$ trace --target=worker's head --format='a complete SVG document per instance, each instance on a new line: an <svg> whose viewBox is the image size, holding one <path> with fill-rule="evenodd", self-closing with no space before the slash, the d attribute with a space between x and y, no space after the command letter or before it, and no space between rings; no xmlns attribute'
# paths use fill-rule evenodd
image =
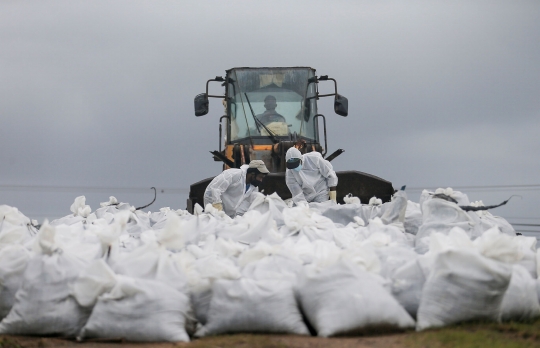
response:
<svg viewBox="0 0 540 348"><path fill-rule="evenodd" d="M302 169L302 155L300 151L296 148L292 147L287 151L286 156L286 165L287 169L289 169L299 171Z"/></svg>
<svg viewBox="0 0 540 348"><path fill-rule="evenodd" d="M265 97L264 102L264 106L266 110L273 111L277 106L276 99L274 96L270 95L269 95Z"/></svg>
<svg viewBox="0 0 540 348"><path fill-rule="evenodd" d="M257 187L262 184L264 178L269 172L262 160L252 160L249 165L246 176L246 183Z"/></svg>

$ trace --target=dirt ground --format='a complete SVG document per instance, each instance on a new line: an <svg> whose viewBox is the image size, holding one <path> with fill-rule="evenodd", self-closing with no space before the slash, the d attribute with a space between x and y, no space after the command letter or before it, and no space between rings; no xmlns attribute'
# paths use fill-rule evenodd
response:
<svg viewBox="0 0 540 348"><path fill-rule="evenodd" d="M73 340L51 337L5 336L0 336L0 348L50 348L54 347L103 348L148 348L152 347L163 348L181 347L198 348L206 347L215 348L283 348L287 347L298 348L347 348L351 347L360 348L396 348L400 347L415 348L476 348L480 347L499 348L540 348L540 319L530 322L514 322L500 323L472 322L453 325L443 328L416 332L412 330L404 332L392 333L382 330L366 332L367 336L324 338L304 336L260 334L245 334L225 335L196 339L189 343L136 343L119 340L87 340L83 342L77 342Z"/></svg>
<svg viewBox="0 0 540 348"><path fill-rule="evenodd" d="M124 342L120 340L90 340L83 342L77 342L69 339L19 336L1 336L0 341L0 348L48 348L56 347L67 348L71 347L84 348L121 348L125 347L142 348L164 348L181 347L200 348L204 347L227 348L237 347L244 348L280 348L284 347L305 348L347 348L351 347L360 348L368 347L372 348L383 347L391 348L406 347L403 341L405 334L399 334L379 336L334 338L323 338L288 335L261 335L239 334L212 337L194 340L189 343L140 343Z"/></svg>

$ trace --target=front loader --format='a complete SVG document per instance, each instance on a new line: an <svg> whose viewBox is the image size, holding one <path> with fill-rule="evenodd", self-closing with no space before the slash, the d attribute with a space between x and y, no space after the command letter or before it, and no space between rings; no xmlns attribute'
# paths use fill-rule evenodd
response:
<svg viewBox="0 0 540 348"><path fill-rule="evenodd" d="M263 160L270 172L258 190L268 195L276 192L283 200L291 198L291 194L285 183L285 155L288 149L296 144L300 145L302 153L317 151L330 162L345 151L340 148L329 155L326 134L326 117L317 111L317 100L324 97L334 97L334 112L341 116L348 116L348 99L338 93L336 80L327 76L317 76L315 69L308 67L277 68L233 68L226 71L225 78L219 76L206 82L206 92L196 96L194 102L196 116L205 116L209 110L209 98L222 98L226 114L220 118L219 129L219 149L211 152L215 161L223 161L223 169L238 168L254 159ZM374 175L352 170L350 171L338 171L337 202L343 204L343 197L349 193L360 198L362 203L367 203L371 197L375 196L387 202L395 191L391 183ZM206 188L213 178L212 176L191 185L187 206L188 211L193 213L193 207L197 203L204 207L203 196ZM223 95L209 95L208 88L210 82L220 82L225 90ZM322 82L334 84L334 93L320 94L317 85ZM321 121L324 135L324 147L320 140L319 128ZM224 148L220 147L224 140Z"/></svg>

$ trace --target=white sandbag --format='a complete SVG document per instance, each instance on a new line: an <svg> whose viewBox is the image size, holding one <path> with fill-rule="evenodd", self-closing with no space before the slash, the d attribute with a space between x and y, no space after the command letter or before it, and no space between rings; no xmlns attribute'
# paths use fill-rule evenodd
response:
<svg viewBox="0 0 540 348"><path fill-rule="evenodd" d="M354 242L357 234L356 230L351 226L349 224L348 226L341 228L337 228L333 230L332 231L333 235L333 239L336 245L342 249L347 248L350 244Z"/></svg>
<svg viewBox="0 0 540 348"><path fill-rule="evenodd" d="M82 223L78 223L70 226L64 225L55 226L55 240L62 249L66 250L80 258L90 261L100 258L103 254L102 246L99 238L91 231L87 231Z"/></svg>
<svg viewBox="0 0 540 348"><path fill-rule="evenodd" d="M322 215L330 219L335 223L339 223L345 225L355 221L354 217L359 217L367 224L370 219L380 218L384 224L403 223L407 206L407 196L405 191L397 191L392 197L392 201L382 204L372 204L364 205L356 203L341 205L331 205L323 209L319 206L318 209Z"/></svg>
<svg viewBox="0 0 540 348"><path fill-rule="evenodd" d="M460 322L472 320L488 320L497 321L499 317L499 312L505 291L508 287L512 272L511 266L486 257L473 250L455 250L451 249L437 254L431 271L423 289L417 317L417 331L435 327L440 327Z"/></svg>
<svg viewBox="0 0 540 348"><path fill-rule="evenodd" d="M371 245L366 245L360 242L353 242L341 253L340 258L344 262L354 266L360 270L377 274L381 273L382 264L377 252L379 248L375 248Z"/></svg>
<svg viewBox="0 0 540 348"><path fill-rule="evenodd" d="M78 196L80 197L76 197L74 202L71 206L70 209L72 212L74 216L80 216L84 218L86 218L91 212L92 211L90 206L85 204L86 200L85 196Z"/></svg>
<svg viewBox="0 0 540 348"><path fill-rule="evenodd" d="M429 252L417 257L418 264L424 275L425 279L428 278L432 270L438 254L450 250L463 250L461 251L469 250L473 252L477 252L477 249L467 233L462 229L458 227L453 227L448 234L438 233L431 234L428 240L429 242Z"/></svg>
<svg viewBox="0 0 540 348"><path fill-rule="evenodd" d="M411 317L416 318L419 305L421 300L422 290L426 280L424 271L423 271L418 259L413 259L408 261L392 273L391 282L391 290L394 297L411 316Z"/></svg>
<svg viewBox="0 0 540 348"><path fill-rule="evenodd" d="M415 235L417 234L419 227L423 224L422 212L420 208L420 204L413 202L409 200L407 203L404 220L403 222L405 230L408 233Z"/></svg>
<svg viewBox="0 0 540 348"><path fill-rule="evenodd" d="M475 239L473 243L475 246L483 255L492 259L507 263L515 263L523 259L524 254L520 246L520 243L517 238L501 233L497 227L494 227L482 234L479 238Z"/></svg>
<svg viewBox="0 0 540 348"><path fill-rule="evenodd" d="M469 236L464 230L459 227L453 227L447 234L439 233L435 233L430 236L429 241L429 250L430 254L436 254L450 249L463 250L477 250L474 244L471 240Z"/></svg>
<svg viewBox="0 0 540 348"><path fill-rule="evenodd" d="M14 244L24 244L30 241L38 232L35 227L37 223L34 219L32 221L21 213L17 208L6 205L0 205L0 249L6 246Z"/></svg>
<svg viewBox="0 0 540 348"><path fill-rule="evenodd" d="M73 283L71 287L71 293L80 305L84 307L93 307L97 301L98 297L105 293L110 292L117 282L117 276L102 258L92 262L87 268L82 271Z"/></svg>
<svg viewBox="0 0 540 348"><path fill-rule="evenodd" d="M193 311L193 317L199 322L205 323L206 319L206 314L208 309L208 305L211 297L211 281L208 279L202 279L201 274L197 269L196 265L197 259L192 253L185 249L177 253L176 253L171 256L178 267L186 276L188 287L188 293L191 299L191 308Z"/></svg>
<svg viewBox="0 0 540 348"><path fill-rule="evenodd" d="M13 225L17 225L22 226L30 224L30 219L20 212L16 207L12 207L7 205L0 205L0 221L5 221Z"/></svg>
<svg viewBox="0 0 540 348"><path fill-rule="evenodd" d="M200 327L196 334L197 337L228 333L243 332L247 333L258 332L284 333L304 335L308 335L309 331L304 323L295 298L292 283L286 281L266 280L257 280L246 278L235 280L219 280L214 283L212 289L212 297L209 308L207 322L204 327Z"/></svg>
<svg viewBox="0 0 540 348"><path fill-rule="evenodd" d="M333 240L332 230L336 227L330 219L319 214L306 206L299 206L294 208L284 209L283 214L285 225L288 228L290 236L300 232L306 236L311 240L321 239L328 240Z"/></svg>
<svg viewBox="0 0 540 348"><path fill-rule="evenodd" d="M80 223L86 219L83 216L70 214L61 218L53 220L50 223L51 227L52 226L69 225L68 226Z"/></svg>
<svg viewBox="0 0 540 348"><path fill-rule="evenodd" d="M498 227L501 232L510 236L516 236L516 232L510 223L505 219L501 217L492 215L489 211L485 210L481 210L479 211L472 211L468 212L468 213L474 221L476 225L476 229L478 229L480 234L494 227ZM484 205L482 201L473 202L469 205L478 207Z"/></svg>
<svg viewBox="0 0 540 348"><path fill-rule="evenodd" d="M247 249L248 246L242 243L222 238L216 238L213 248L214 252L223 257L230 258L234 258L239 256L243 251Z"/></svg>
<svg viewBox="0 0 540 348"><path fill-rule="evenodd" d="M101 219L104 218L108 221L110 222L114 216L118 211L117 207L113 205L111 206L101 206L103 207L97 209L94 213L95 214L97 219Z"/></svg>
<svg viewBox="0 0 540 348"><path fill-rule="evenodd" d="M514 265L512 271L512 277L508 288L504 295L501 307L500 314L501 320L506 321L525 321L532 320L540 316L540 305L536 290L536 281L531 276L527 269L520 265Z"/></svg>
<svg viewBox="0 0 540 348"><path fill-rule="evenodd" d="M20 245L14 244L16 245L10 245L0 249L0 320L4 318L9 312L15 301L15 294L21 286L23 279L23 274L28 262L30 258L30 253L27 249Z"/></svg>
<svg viewBox="0 0 540 348"><path fill-rule="evenodd" d="M312 210L322 215L326 210L332 207L338 206L339 205L335 202L331 200L326 200L328 201L318 202L311 202L306 205ZM305 202L299 202L298 201L297 206L303 204L305 204Z"/></svg>
<svg viewBox="0 0 540 348"><path fill-rule="evenodd" d="M414 321L410 316L390 294L383 288L384 279L376 275L358 270L347 264L342 262L321 271L313 269L308 269L298 288L299 297L302 310L310 324L317 332L318 336L327 337L342 334L351 334L363 331L371 327L383 326L402 329L414 327Z"/></svg>
<svg viewBox="0 0 540 348"><path fill-rule="evenodd" d="M246 249L239 255L238 260L238 264L240 267L244 267L250 263L255 262L268 256L279 251L279 246L275 245L270 245L264 241L260 241Z"/></svg>
<svg viewBox="0 0 540 348"><path fill-rule="evenodd" d="M89 312L78 304L71 294L70 286L82 270L87 266L87 262L70 253L69 250L62 250L55 244L54 235L54 228L45 223L41 228L39 237L41 253L37 253L30 259L24 272L22 285L16 294L16 301L9 313L0 324L0 334L37 335L52 335L75 336L87 320Z"/></svg>
<svg viewBox="0 0 540 348"><path fill-rule="evenodd" d="M189 337L185 330L186 318L189 307L189 300L186 295L159 281L117 276L117 282L110 292L105 293L99 297L86 324L80 333L79 338L123 338L130 341L158 342L162 341L175 342L189 342Z"/></svg>
<svg viewBox="0 0 540 348"><path fill-rule="evenodd" d="M540 303L540 278L536 280L536 288L537 296Z"/></svg>
<svg viewBox="0 0 540 348"><path fill-rule="evenodd" d="M515 238L519 245L519 248L523 256L521 260L516 262L525 268L526 268L529 273L532 277L536 279L538 277L538 273L537 268L538 268L537 257L537 241L536 237L516 236L512 238Z"/></svg>
<svg viewBox="0 0 540 348"><path fill-rule="evenodd" d="M268 211L262 215L256 210L250 210L237 219L248 224L248 228L240 233L230 233L230 231L223 230L218 232L217 235L222 238L226 238L232 240L247 244L253 244L261 240L274 244L282 242L283 236L278 231L276 223L272 218L272 212Z"/></svg>
<svg viewBox="0 0 540 348"><path fill-rule="evenodd" d="M235 258L242 254L245 250L249 249L250 246L246 244L228 239L217 237L214 235L208 235L205 240L199 243L200 247L192 245L188 246L188 250L194 251L197 250L196 253L201 255L198 257L202 257L213 254L226 258ZM266 243L262 241L258 243Z"/></svg>
<svg viewBox="0 0 540 348"><path fill-rule="evenodd" d="M305 226L300 230L300 234L307 237L312 242L316 241L321 240L329 242L333 242L334 238L333 231L334 233L335 228L326 228L322 229L315 226Z"/></svg>
<svg viewBox="0 0 540 348"><path fill-rule="evenodd" d="M408 262L417 258L418 254L415 253L413 249L408 248L400 246L390 246L392 247L380 248L375 249L381 263L381 268L380 275L384 277L389 279L393 278L395 272L398 268L402 266Z"/></svg>
<svg viewBox="0 0 540 348"><path fill-rule="evenodd" d="M378 218L369 221L367 228L367 232L365 244L370 244L376 247L393 246L412 247L412 246L407 238L402 225L394 224L385 224L383 220Z"/></svg>
<svg viewBox="0 0 540 348"><path fill-rule="evenodd" d="M265 257L255 262L252 262L246 265L242 271L243 276L250 279L259 280L287 281L293 284L297 284L298 276L303 271L302 262L301 260L293 255L278 254Z"/></svg>
<svg viewBox="0 0 540 348"><path fill-rule="evenodd" d="M320 210L320 207L313 208L317 210L320 214L330 219L335 223L346 225L350 223L355 221L354 218L358 217L362 218L362 206L359 202L355 204L333 205Z"/></svg>
<svg viewBox="0 0 540 348"><path fill-rule="evenodd" d="M294 241L292 238L287 239L285 243L291 244L290 247L290 252L300 259L301 259L304 264L312 263L315 257L314 245L311 243L307 237L303 235L299 235Z"/></svg>
<svg viewBox="0 0 540 348"><path fill-rule="evenodd" d="M208 231L214 231L216 220L203 216L180 216L173 211L170 211L165 218L160 223L152 226L159 238L171 238L171 240L167 242L167 248L171 250L177 250L181 249L182 245L195 244L204 239L209 233L202 233L200 232L208 227Z"/></svg>
<svg viewBox="0 0 540 348"><path fill-rule="evenodd" d="M129 276L135 278L155 280L160 281L184 293L187 288L187 279L172 257L172 253L163 247L153 243L144 245L129 253L121 254L114 258L109 259L109 263L116 274Z"/></svg>
<svg viewBox="0 0 540 348"><path fill-rule="evenodd" d="M183 249L186 243L186 239L190 242L194 237L188 235L186 229L182 227L184 227L185 221L182 221L179 216L174 213L170 213L168 217L167 221L163 230L158 230L158 233L156 235L156 241L162 246L163 246L169 250L179 250Z"/></svg>
<svg viewBox="0 0 540 348"><path fill-rule="evenodd" d="M256 210L262 214L270 212L271 217L276 223L279 228L285 224L282 212L287 206L285 202L275 193L267 196L261 193L256 192L252 194L255 196L251 205L248 210Z"/></svg>
<svg viewBox="0 0 540 348"><path fill-rule="evenodd" d="M159 212L149 212L148 214L150 223L153 228L157 224L162 224L163 226L157 228L163 228L165 223L166 223L167 217L171 212L171 209L168 207L162 207L164 208L160 208Z"/></svg>
<svg viewBox="0 0 540 348"><path fill-rule="evenodd" d="M419 200L420 207L423 211L423 204L428 201L432 199L435 194L442 194L448 196L456 201L458 205L463 206L471 205L469 199L467 195L459 191L455 191L449 187L445 189L441 188L437 189L433 192L427 190L423 190Z"/></svg>
<svg viewBox="0 0 540 348"><path fill-rule="evenodd" d="M163 230L169 223L169 217L178 217L181 222L174 226L183 237L184 242L186 245L191 244L197 244L200 240L204 240L209 235L214 235L217 231L222 229L221 221L217 219L211 214L203 213L194 216L190 215L185 215L181 216L176 212L172 210L168 210L164 214L161 220L151 227L156 231Z"/></svg>
<svg viewBox="0 0 540 348"><path fill-rule="evenodd" d="M383 204L385 208L383 213L380 217L384 224L404 223L404 219L408 202L407 196L405 191L399 189L392 197L390 202Z"/></svg>
<svg viewBox="0 0 540 348"><path fill-rule="evenodd" d="M313 258L311 262L312 266L318 269L324 269L332 266L338 262L341 258L344 252L339 248L331 241L320 240L316 240L311 243L313 254Z"/></svg>
<svg viewBox="0 0 540 348"><path fill-rule="evenodd" d="M223 278L226 279L238 279L241 275L240 271L232 259L225 258L215 254L210 254L205 256L204 256L197 259L194 266L199 274L200 280L219 279Z"/></svg>
<svg viewBox="0 0 540 348"><path fill-rule="evenodd" d="M150 227L144 225L139 219L136 214L129 210L121 210L121 212L130 212L126 214L130 217L129 218L126 225L125 230L129 235L132 238L139 239L141 238L141 234L148 230L149 228Z"/></svg>
<svg viewBox="0 0 540 348"><path fill-rule="evenodd" d="M35 232L31 225L14 224L6 220L0 220L0 249L15 244L24 244L30 241L33 236L34 236Z"/></svg>
<svg viewBox="0 0 540 348"><path fill-rule="evenodd" d="M188 273L189 285L191 300L195 316L200 323L204 325L207 321L207 316L212 295L212 287L215 281L221 279L237 279L241 277L240 271L232 260L215 254L210 254L201 257L194 261L192 266L193 270Z"/></svg>
<svg viewBox="0 0 540 348"><path fill-rule="evenodd" d="M423 223L420 227L416 235L415 244L415 248L417 253L423 254L427 252L429 248L429 238L432 233L439 233L448 234L452 228L457 227L463 229L470 237L474 228L474 222L468 214L460 208L457 204L437 198L433 198L425 201L422 205Z"/></svg>
<svg viewBox="0 0 540 348"><path fill-rule="evenodd" d="M540 249L539 247L536 251L536 258L537 270L536 268L537 274L537 278L540 279Z"/></svg>
<svg viewBox="0 0 540 348"><path fill-rule="evenodd" d="M52 226L67 225L72 225L79 222L85 221L87 217L91 214L91 207L85 204L86 200L85 196L80 196L75 198L74 202L71 206L70 209L73 214L65 216L65 217L51 221L50 223Z"/></svg>

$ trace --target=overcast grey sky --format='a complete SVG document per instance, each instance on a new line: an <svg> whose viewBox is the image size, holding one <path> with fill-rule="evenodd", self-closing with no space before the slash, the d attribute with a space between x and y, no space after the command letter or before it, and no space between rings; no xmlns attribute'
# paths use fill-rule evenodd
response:
<svg viewBox="0 0 540 348"><path fill-rule="evenodd" d="M320 99L320 109L328 118L329 152L341 147L347 151L332 163L336 170L360 170L412 188L427 187L506 185L540 185L540 65L540 1L230 1L5 1L0 2L0 203L15 206L28 216L40 219L66 215L76 195L85 195L94 210L111 195L137 206L152 200L151 185L165 190L151 209L162 207L184 208L189 184L220 172L222 166L207 153L218 148L218 119L222 113L221 100L212 100L209 116L195 118L193 110L193 97L204 90L206 80L236 66L310 66L337 79L340 92L349 98L349 116L345 118L333 114L331 100ZM516 222L540 223L540 186L530 190L464 190L473 199L483 199L486 204L498 203L515 193L524 196L493 212ZM53 190L42 187L74 187L66 190ZM417 200L419 193L410 190L410 197ZM213 92L222 93L218 83ZM90 190L76 187L106 188Z"/></svg>

